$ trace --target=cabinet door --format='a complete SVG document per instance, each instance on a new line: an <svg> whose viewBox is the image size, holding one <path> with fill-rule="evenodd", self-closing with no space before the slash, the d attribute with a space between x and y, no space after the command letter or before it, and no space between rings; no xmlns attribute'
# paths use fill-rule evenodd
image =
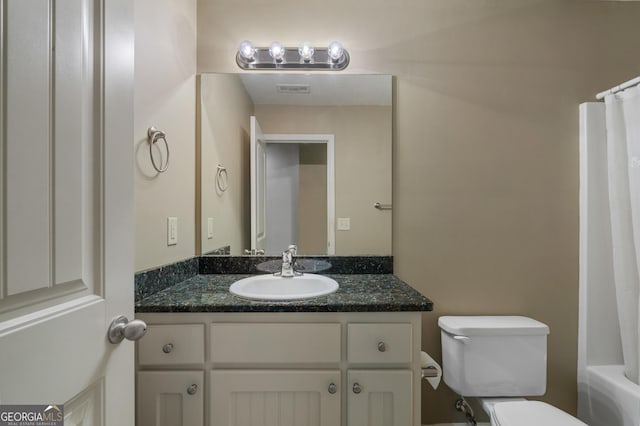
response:
<svg viewBox="0 0 640 426"><path fill-rule="evenodd" d="M202 426L204 409L203 386L203 379L204 373L200 371L144 371L137 374L137 426Z"/></svg>
<svg viewBox="0 0 640 426"><path fill-rule="evenodd" d="M210 377L210 426L339 426L341 421L340 370L212 370Z"/></svg>
<svg viewBox="0 0 640 426"><path fill-rule="evenodd" d="M413 407L412 374L411 370L348 370L348 390L347 406L348 426L413 426Z"/></svg>

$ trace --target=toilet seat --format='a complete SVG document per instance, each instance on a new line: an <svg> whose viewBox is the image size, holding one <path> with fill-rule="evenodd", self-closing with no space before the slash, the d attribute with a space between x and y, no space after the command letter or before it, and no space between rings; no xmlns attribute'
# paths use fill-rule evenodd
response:
<svg viewBox="0 0 640 426"><path fill-rule="evenodd" d="M512 401L510 402L498 402L493 407L493 416L496 426L588 426L576 418L553 406L543 402L537 401Z"/></svg>

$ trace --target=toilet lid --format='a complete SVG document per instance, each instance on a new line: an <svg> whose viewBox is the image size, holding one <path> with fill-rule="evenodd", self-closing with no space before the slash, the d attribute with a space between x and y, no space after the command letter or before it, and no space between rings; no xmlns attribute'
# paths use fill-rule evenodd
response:
<svg viewBox="0 0 640 426"><path fill-rule="evenodd" d="M561 410L543 402L535 401L514 401L512 402L502 402L494 404L494 416L497 426L538 426L542 425L547 426L587 426L586 424Z"/></svg>

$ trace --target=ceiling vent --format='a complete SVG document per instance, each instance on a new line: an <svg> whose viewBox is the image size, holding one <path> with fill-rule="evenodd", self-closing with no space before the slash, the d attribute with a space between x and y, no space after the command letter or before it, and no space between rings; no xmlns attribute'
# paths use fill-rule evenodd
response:
<svg viewBox="0 0 640 426"><path fill-rule="evenodd" d="M306 84L277 84L276 87L278 93L293 94L310 94L310 85Z"/></svg>

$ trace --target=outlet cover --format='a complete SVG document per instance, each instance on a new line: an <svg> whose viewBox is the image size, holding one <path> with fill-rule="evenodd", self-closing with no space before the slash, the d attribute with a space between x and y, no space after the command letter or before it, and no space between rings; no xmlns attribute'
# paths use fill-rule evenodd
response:
<svg viewBox="0 0 640 426"><path fill-rule="evenodd" d="M212 217L208 217L207 220L207 238L212 240L214 232L213 223L213 219Z"/></svg>
<svg viewBox="0 0 640 426"><path fill-rule="evenodd" d="M338 218L337 221L337 230L350 230L350 218Z"/></svg>

